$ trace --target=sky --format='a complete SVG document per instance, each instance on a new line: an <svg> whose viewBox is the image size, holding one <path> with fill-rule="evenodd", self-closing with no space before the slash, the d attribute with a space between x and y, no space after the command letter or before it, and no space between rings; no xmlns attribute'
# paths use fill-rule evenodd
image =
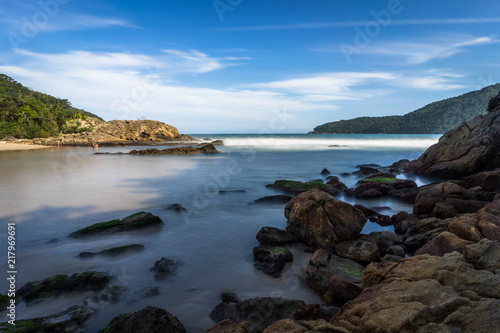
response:
<svg viewBox="0 0 500 333"><path fill-rule="evenodd" d="M159 120L177 127L181 133L306 133L318 125L328 122L364 116L402 115L431 103L500 82L499 37L500 25L500 2L491 0L468 1L432 0L164 0L2 0L0 7L0 71L32 89L71 101L74 106L96 114L107 120L144 118Z"/></svg>

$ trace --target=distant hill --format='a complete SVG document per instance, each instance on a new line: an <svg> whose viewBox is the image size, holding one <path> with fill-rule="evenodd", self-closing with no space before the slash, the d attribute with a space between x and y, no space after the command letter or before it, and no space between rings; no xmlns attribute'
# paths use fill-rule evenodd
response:
<svg viewBox="0 0 500 333"><path fill-rule="evenodd" d="M490 98L496 96L500 89L500 83L498 83L484 88L480 90L470 92L462 95L429 104L419 109L402 116L364 117L327 123L316 127L311 134L326 134L330 133L343 134L442 134L462 123L482 114L486 114L487 106Z"/></svg>
<svg viewBox="0 0 500 333"><path fill-rule="evenodd" d="M28 138L57 136L60 132L67 133L82 132L86 130L92 130L91 125L82 128L82 124L93 123L103 121L100 117L81 109L74 108L67 99L62 99L31 90L4 74L0 74L0 139L8 136L12 136L16 138ZM88 122L92 118L98 118L93 122Z"/></svg>

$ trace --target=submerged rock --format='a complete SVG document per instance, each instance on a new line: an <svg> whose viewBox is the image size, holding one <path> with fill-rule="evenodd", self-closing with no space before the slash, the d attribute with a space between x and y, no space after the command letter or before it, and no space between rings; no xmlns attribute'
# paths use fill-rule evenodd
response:
<svg viewBox="0 0 500 333"><path fill-rule="evenodd" d="M203 153L207 154L216 153L221 153L211 144L207 144L200 147L191 147L193 146L170 148L161 150L157 149L131 150L129 154L132 155L176 155L199 154Z"/></svg>
<svg viewBox="0 0 500 333"><path fill-rule="evenodd" d="M278 180L272 184L268 184L266 187L279 189L286 193L290 194L295 195L308 191L312 189L319 189L331 194L332 195L336 195L340 194L341 190L341 186L334 184L330 184L331 181L326 184L321 180L317 180L313 181L305 182L286 180Z"/></svg>
<svg viewBox="0 0 500 333"><path fill-rule="evenodd" d="M97 253L93 252L82 252L79 254L80 258L91 258L98 255L109 256L115 256L133 253L141 252L145 250L144 246L140 244L130 244L132 245L128 245L117 247L115 247L98 252Z"/></svg>
<svg viewBox="0 0 500 333"><path fill-rule="evenodd" d="M267 196L257 199L252 202L255 204L285 204L289 202L293 197L288 195L274 195L272 196Z"/></svg>
<svg viewBox="0 0 500 333"><path fill-rule="evenodd" d="M175 317L164 309L149 306L134 313L120 315L114 318L105 329L99 331L99 333L136 333L140 332L159 333L169 332L170 333L185 333L186 331L181 322Z"/></svg>
<svg viewBox="0 0 500 333"><path fill-rule="evenodd" d="M366 223L366 219L361 211L347 203L337 199L333 196L323 191L314 189L300 194L289 203L285 208L285 217L288 219L287 224L287 230L300 240L309 245L315 246L319 246L323 248L333 250L336 243L356 237L361 231Z"/></svg>
<svg viewBox="0 0 500 333"><path fill-rule="evenodd" d="M162 225L163 221L159 217L147 212L142 211L124 218L121 220L117 219L106 222L97 223L85 228L81 229L70 234L69 237L77 238L84 236L108 234L124 231L143 228L150 226L157 225Z"/></svg>
<svg viewBox="0 0 500 333"><path fill-rule="evenodd" d="M47 278L41 281L37 281L29 282L22 286L17 292L17 296L29 303L38 299L43 298L60 295L64 292L79 292L92 290L93 291L99 291L105 288L111 280L112 276L105 272L88 271L83 273L75 273L70 276L63 274L55 275Z"/></svg>
<svg viewBox="0 0 500 333"><path fill-rule="evenodd" d="M154 278L159 280L164 279L169 275L173 273L177 268L177 262L174 261L163 257L160 260L156 261L154 267L153 267L149 270L154 273Z"/></svg>

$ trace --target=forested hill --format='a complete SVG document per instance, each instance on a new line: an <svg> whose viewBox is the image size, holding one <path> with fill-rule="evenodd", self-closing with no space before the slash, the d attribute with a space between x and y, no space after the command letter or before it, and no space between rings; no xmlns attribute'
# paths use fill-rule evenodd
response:
<svg viewBox="0 0 500 333"><path fill-rule="evenodd" d="M69 133L90 129L81 126L81 123L90 117L102 120L98 116L80 109L74 108L67 99L62 99L38 92L33 91L12 79L4 74L0 74L0 139L8 136L12 136L18 138L28 138L57 136L60 132Z"/></svg>
<svg viewBox="0 0 500 333"><path fill-rule="evenodd" d="M429 104L419 109L402 116L364 117L327 123L314 128L313 134L325 134L329 133L344 134L375 134L379 133L384 134L441 134L455 127L461 123L469 120L479 115L487 113L487 106L490 98L497 95L500 89L500 83L498 83L484 88L480 90L470 92L457 97L450 98Z"/></svg>

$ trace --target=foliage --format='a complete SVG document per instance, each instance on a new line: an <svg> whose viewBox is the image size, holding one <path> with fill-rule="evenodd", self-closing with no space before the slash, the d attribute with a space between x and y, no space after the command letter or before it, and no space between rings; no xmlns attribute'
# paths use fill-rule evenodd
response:
<svg viewBox="0 0 500 333"><path fill-rule="evenodd" d="M454 128L463 122L468 121L479 115L486 114L488 103L491 97L496 96L500 88L500 82L493 85L455 97L432 103L402 116L364 117L327 123L316 127L312 133L317 134L327 133L344 134L416 134L441 134L449 130Z"/></svg>
<svg viewBox="0 0 500 333"><path fill-rule="evenodd" d="M67 99L62 99L31 90L4 74L0 74L0 138L11 136L18 138L28 138L57 136L60 132L65 133L81 132L83 130L77 127L65 125L71 120L77 121L84 120L91 117L102 119L95 115L80 109L74 108ZM92 130L89 126L86 130Z"/></svg>

